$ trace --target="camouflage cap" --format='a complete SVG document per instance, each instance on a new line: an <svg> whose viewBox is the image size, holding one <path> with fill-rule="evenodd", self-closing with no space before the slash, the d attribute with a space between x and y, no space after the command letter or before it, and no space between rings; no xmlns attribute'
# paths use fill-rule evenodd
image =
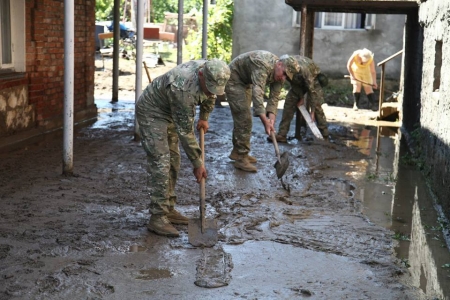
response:
<svg viewBox="0 0 450 300"><path fill-rule="evenodd" d="M204 68L204 75L206 86L209 92L216 95L223 95L224 93L225 86L230 76L230 70L227 64L219 59L213 59L206 62Z"/></svg>
<svg viewBox="0 0 450 300"><path fill-rule="evenodd" d="M282 62L285 68L285 72L291 81L295 73L299 72L300 68L296 59L295 60L292 56L284 55L281 58L280 56L280 61Z"/></svg>

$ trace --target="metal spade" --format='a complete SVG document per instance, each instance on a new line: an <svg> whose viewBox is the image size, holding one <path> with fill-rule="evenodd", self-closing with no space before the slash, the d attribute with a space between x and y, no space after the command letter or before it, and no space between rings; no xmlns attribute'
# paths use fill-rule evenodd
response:
<svg viewBox="0 0 450 300"><path fill-rule="evenodd" d="M278 145L276 138L275 132L271 130L271 138L274 145L275 151L277 158L277 160L273 167L275 167L278 179L280 179L284 174L289 166L288 152L285 152L280 156Z"/></svg>

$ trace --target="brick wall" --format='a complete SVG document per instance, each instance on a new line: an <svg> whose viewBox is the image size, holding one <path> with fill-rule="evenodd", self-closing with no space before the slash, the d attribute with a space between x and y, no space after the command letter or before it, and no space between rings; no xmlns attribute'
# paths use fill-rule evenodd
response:
<svg viewBox="0 0 450 300"><path fill-rule="evenodd" d="M62 122L64 102L64 0L28 0L26 4L26 71L29 81L29 104L35 105L36 125L48 129L61 126ZM93 96L94 92L95 26L95 0L75 0L75 30L74 35L75 39L74 102L75 113L83 118L90 118L96 111Z"/></svg>

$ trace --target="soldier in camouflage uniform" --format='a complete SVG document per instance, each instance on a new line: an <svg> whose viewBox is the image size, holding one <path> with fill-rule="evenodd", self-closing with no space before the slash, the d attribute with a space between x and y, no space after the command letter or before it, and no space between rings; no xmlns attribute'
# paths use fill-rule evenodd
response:
<svg viewBox="0 0 450 300"><path fill-rule="evenodd" d="M292 80L288 80L291 86L291 87L286 97L283 112L282 119L279 125L279 129L276 138L278 142L286 143L290 125L298 106L304 103L303 95L307 92L307 106L310 112L312 121L317 121L317 126L324 138L328 138L328 126L326 118L321 105L323 104L324 97L322 87L326 86L328 81L326 76L322 74L318 66L309 58L297 55L292 57L294 57L300 66L300 71L294 75ZM305 124L303 117L300 116ZM282 58L288 55L283 55Z"/></svg>
<svg viewBox="0 0 450 300"><path fill-rule="evenodd" d="M216 95L224 94L224 89L230 75L229 67L221 60L196 60L182 64L155 79L148 85L139 98L136 105L136 115L139 126L142 145L147 154L148 187L150 199L149 211L151 215L147 228L160 235L171 236L179 236L179 232L172 224L187 224L189 220L175 209L176 197L174 190L180 168L180 161L179 140L194 168L194 174L198 183L208 175L201 157L201 150L197 142L194 131L194 124L196 105L200 105L200 113L196 128L203 128L205 133L209 128L208 119L214 107Z"/></svg>
<svg viewBox="0 0 450 300"><path fill-rule="evenodd" d="M261 50L256 50L242 54L233 59L229 65L231 73L230 78L225 89L228 103L229 103L234 123L232 142L233 142L233 149L229 157L230 159L235 160L235 167L242 170L250 172L256 172L257 170L255 166L250 163L256 163L256 158L249 155L250 149L250 141L252 126L251 104L253 103L253 110L254 116L258 116L263 124L268 135L274 130L274 126L279 98L280 92L284 81L287 77L292 78L293 74L299 70L297 62L292 57L288 57L282 60L275 55L269 52ZM270 85L270 92L266 107L264 107L264 94L266 85Z"/></svg>

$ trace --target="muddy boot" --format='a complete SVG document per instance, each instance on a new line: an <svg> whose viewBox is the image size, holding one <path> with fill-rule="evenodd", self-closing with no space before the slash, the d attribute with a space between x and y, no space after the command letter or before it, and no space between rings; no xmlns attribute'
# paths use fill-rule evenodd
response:
<svg viewBox="0 0 450 300"><path fill-rule="evenodd" d="M152 215L149 222L147 226L148 230L153 232L159 235L170 237L178 237L179 233L176 228L172 225L167 216L163 215Z"/></svg>
<svg viewBox="0 0 450 300"><path fill-rule="evenodd" d="M367 95L368 101L369 99L368 109L371 109L372 111L376 111L378 110L376 98L375 100L375 94L373 93Z"/></svg>
<svg viewBox="0 0 450 300"><path fill-rule="evenodd" d="M173 224L187 225L189 219L181 214L181 213L174 209L172 211L171 209L167 215L166 215L169 221Z"/></svg>
<svg viewBox="0 0 450 300"><path fill-rule="evenodd" d="M287 143L287 137L279 134L277 134L276 137L277 142L280 143Z"/></svg>
<svg viewBox="0 0 450 300"><path fill-rule="evenodd" d="M358 93L353 93L354 101L353 110L357 111L359 108L360 95L362 94Z"/></svg>
<svg viewBox="0 0 450 300"><path fill-rule="evenodd" d="M236 160L234 164L235 168L240 169L247 172L257 172L257 168L253 165L251 164L247 158L242 158L237 160Z"/></svg>
<svg viewBox="0 0 450 300"><path fill-rule="evenodd" d="M239 159L239 155L234 149L229 156L230 159L233 160L237 160ZM256 163L257 161L257 159L255 157L248 155L246 157L250 163Z"/></svg>
<svg viewBox="0 0 450 300"><path fill-rule="evenodd" d="M320 129L319 127L319 130L321 133L324 139L325 140L329 140L329 134L328 129Z"/></svg>

